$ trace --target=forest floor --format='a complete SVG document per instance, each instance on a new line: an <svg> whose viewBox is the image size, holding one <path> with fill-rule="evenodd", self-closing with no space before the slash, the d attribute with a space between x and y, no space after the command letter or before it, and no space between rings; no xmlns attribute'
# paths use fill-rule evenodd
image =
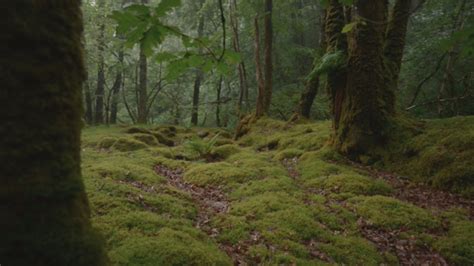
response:
<svg viewBox="0 0 474 266"><path fill-rule="evenodd" d="M472 196L474 129L474 117L427 122L424 132L406 144L412 147L400 149L400 159L391 166L378 169L349 162L327 147L330 131L329 121L294 125L262 118L242 139L234 141L230 133L220 129L174 127L176 126L88 128L83 132L83 174L92 209L93 224L104 236L112 265L318 265L335 264L360 265L474 265L474 203ZM438 187L449 182L451 190L463 193L463 197L410 181L426 181L428 177L425 173L434 170L431 185ZM396 169L397 175L385 169Z"/></svg>

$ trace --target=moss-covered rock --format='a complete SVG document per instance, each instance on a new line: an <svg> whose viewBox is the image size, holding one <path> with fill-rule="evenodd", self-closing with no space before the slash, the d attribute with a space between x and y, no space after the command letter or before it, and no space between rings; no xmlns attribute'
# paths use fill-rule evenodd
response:
<svg viewBox="0 0 474 266"><path fill-rule="evenodd" d="M164 228L159 231L157 235L153 237L131 237L123 242L121 246L111 251L110 255L115 265L147 265L151 266L156 265L232 265L231 260L223 252L218 249L217 245L211 242L207 243L202 242L195 239L191 236L183 232L176 231L168 228Z"/></svg>
<svg viewBox="0 0 474 266"><path fill-rule="evenodd" d="M98 148L101 149L109 149L117 142L117 138L109 137L105 137L101 139L97 145Z"/></svg>
<svg viewBox="0 0 474 266"><path fill-rule="evenodd" d="M360 175L354 174L338 174L334 175L330 175L326 177L322 177L311 180L305 183L310 187L320 188L337 193L351 193L357 195L387 195L392 192L392 188L388 184L383 181Z"/></svg>
<svg viewBox="0 0 474 266"><path fill-rule="evenodd" d="M251 179L255 176L255 172L242 168L236 166L232 164L225 162L218 162L216 163L198 164L190 167L185 173L184 177L186 181L199 185L224 185L234 183L240 183L247 180Z"/></svg>
<svg viewBox="0 0 474 266"><path fill-rule="evenodd" d="M393 198L382 196L372 196L370 197L363 197L353 198L352 202L358 214L367 219L372 224L379 227L393 230L401 228L410 229L416 231L420 231L429 229L433 229L440 226L440 222L436 219L427 211L408 203L402 202Z"/></svg>
<svg viewBox="0 0 474 266"><path fill-rule="evenodd" d="M435 244L436 249L446 258L455 265L472 265L474 262L474 223L471 221L456 221L452 226L448 233L448 235L438 240Z"/></svg>
<svg viewBox="0 0 474 266"><path fill-rule="evenodd" d="M125 152L129 151L133 151L141 149L144 149L148 147L146 144L140 141L130 138L120 138L113 144L112 148L119 151Z"/></svg>
<svg viewBox="0 0 474 266"><path fill-rule="evenodd" d="M133 139L137 140L138 141L142 142L150 146L156 146L159 144L157 140L153 135L138 133L132 135Z"/></svg>
<svg viewBox="0 0 474 266"><path fill-rule="evenodd" d="M219 146L212 149L212 153L211 151L213 157L221 159L226 159L235 154L239 152L240 152L241 149L236 145L232 144L228 144L220 146Z"/></svg>

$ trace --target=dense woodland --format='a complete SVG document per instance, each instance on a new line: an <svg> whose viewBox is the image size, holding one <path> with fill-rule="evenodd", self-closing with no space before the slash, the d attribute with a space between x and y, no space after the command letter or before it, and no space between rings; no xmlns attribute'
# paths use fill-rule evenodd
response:
<svg viewBox="0 0 474 266"><path fill-rule="evenodd" d="M474 1L464 0L76 0L21 1L2 2L0 12L6 25L0 48L3 80L0 96L3 124L0 128L1 220L0 265L474 265Z"/></svg>

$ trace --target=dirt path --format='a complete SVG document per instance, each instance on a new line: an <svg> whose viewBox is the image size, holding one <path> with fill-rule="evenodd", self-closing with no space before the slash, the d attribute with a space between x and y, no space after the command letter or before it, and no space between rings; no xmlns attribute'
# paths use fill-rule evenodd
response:
<svg viewBox="0 0 474 266"><path fill-rule="evenodd" d="M184 169L172 169L162 165L155 165L155 171L156 173L167 178L168 184L182 191L189 193L198 207L198 211L197 218L195 222L195 227L203 231L212 238L215 239L219 236L220 230L211 225L211 218L217 214L226 213L229 211L229 202L226 196L219 187L200 187L187 182L183 180ZM246 245L244 242L236 245L231 245L220 243L219 248L225 252L228 256L232 258L234 265L247 265L245 262ZM254 232L251 236L250 242L258 242L260 239L258 232Z"/></svg>

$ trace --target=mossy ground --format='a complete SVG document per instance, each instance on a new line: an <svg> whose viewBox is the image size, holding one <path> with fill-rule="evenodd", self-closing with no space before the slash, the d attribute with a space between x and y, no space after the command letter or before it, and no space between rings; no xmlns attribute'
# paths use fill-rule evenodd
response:
<svg viewBox="0 0 474 266"><path fill-rule="evenodd" d="M369 176L365 172L342 163L340 156L327 147L330 131L330 122L324 122L293 125L264 118L257 122L246 135L237 141L233 141L228 133L215 129L192 129L167 126L131 129L126 127L88 128L83 133L83 173L93 213L93 224L105 236L111 262L115 265L232 265L232 260L243 260L251 265L312 265L329 264L364 265L397 264L397 255L381 249L365 237L359 223L361 219L382 230L397 230L403 228L409 235L417 238L420 244L431 247L453 264L473 264L474 254L472 240L473 224L463 210L442 213L429 209L423 209L396 198L393 188L387 183ZM209 234L195 226L202 210L189 192L174 186L153 170L157 164L173 169L183 169L183 179L196 186L217 188L226 194L230 211L211 215L209 223L215 234ZM213 138L217 133L219 138L212 150L214 161L205 160L186 148L185 141L198 137L205 141ZM423 153L432 146L447 145L453 148L453 152L470 153L465 147L472 143L456 146L449 136L450 141L416 146L417 153ZM284 163L289 159L294 159L294 170ZM463 159L466 168L468 159L462 155L452 155Z"/></svg>

